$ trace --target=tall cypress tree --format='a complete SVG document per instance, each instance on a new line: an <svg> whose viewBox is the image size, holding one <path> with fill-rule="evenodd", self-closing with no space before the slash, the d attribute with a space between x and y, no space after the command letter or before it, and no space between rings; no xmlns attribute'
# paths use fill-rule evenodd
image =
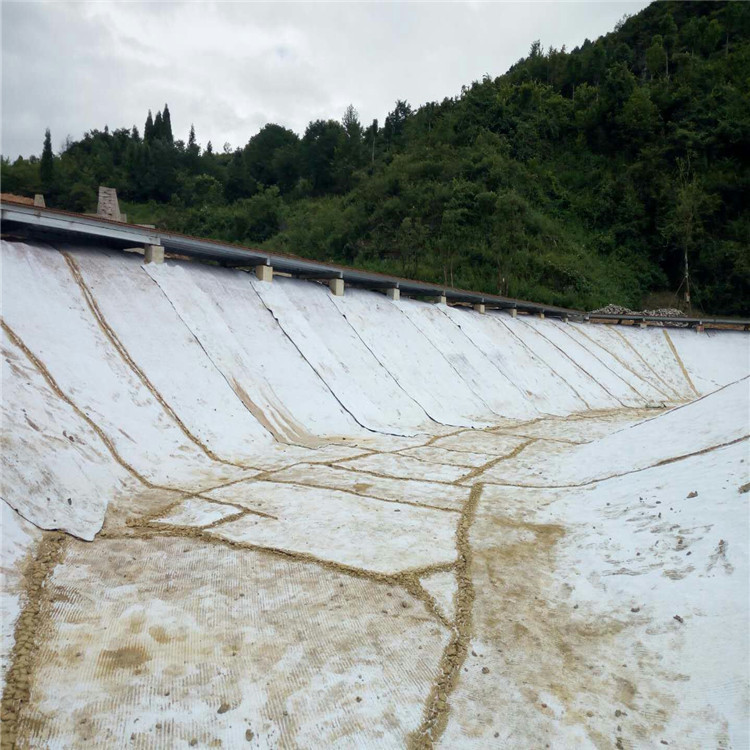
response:
<svg viewBox="0 0 750 750"><path fill-rule="evenodd" d="M40 165L40 175L43 191L47 192L52 190L54 181L54 158L51 143L51 135L48 127L45 132L44 142Z"/></svg>
<svg viewBox="0 0 750 750"><path fill-rule="evenodd" d="M171 122L171 118L168 106L165 102L162 118L163 137L171 146L174 142L172 129Z"/></svg>
<svg viewBox="0 0 750 750"><path fill-rule="evenodd" d="M161 111L157 111L157 113L154 119L153 132L153 136L154 140L162 140L164 136L163 120Z"/></svg>
<svg viewBox="0 0 750 750"><path fill-rule="evenodd" d="M144 130L144 140L147 142L151 142L154 137L154 124L152 116L151 110L149 109L147 118L145 123Z"/></svg>

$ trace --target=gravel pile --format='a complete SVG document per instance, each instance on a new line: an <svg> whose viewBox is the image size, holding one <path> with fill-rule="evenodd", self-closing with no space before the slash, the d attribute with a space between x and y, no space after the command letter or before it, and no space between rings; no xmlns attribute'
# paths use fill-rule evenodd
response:
<svg viewBox="0 0 750 750"><path fill-rule="evenodd" d="M626 307L613 304L609 304L604 307L591 311L591 315L599 314L614 315L640 315L658 317L662 317L679 318L686 316L681 310L674 308L660 308L652 310L633 311ZM661 323L652 323L649 325L664 325ZM687 324L683 324L677 327L687 326Z"/></svg>
<svg viewBox="0 0 750 750"><path fill-rule="evenodd" d="M613 304L609 304L604 307L591 311L591 314L631 315L641 315L659 317L685 317L684 313L680 310L675 308L662 308L650 310L634 311L626 307Z"/></svg>

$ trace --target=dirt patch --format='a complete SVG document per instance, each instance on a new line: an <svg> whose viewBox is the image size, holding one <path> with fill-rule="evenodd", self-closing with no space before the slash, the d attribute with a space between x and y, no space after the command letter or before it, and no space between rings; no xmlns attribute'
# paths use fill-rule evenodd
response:
<svg viewBox="0 0 750 750"><path fill-rule="evenodd" d="M99 663L104 672L118 669L125 669L134 668L139 666L150 660L149 654L143 647L137 646L129 646L111 650L105 650L101 652L99 659Z"/></svg>
<svg viewBox="0 0 750 750"><path fill-rule="evenodd" d="M27 563L23 573L25 601L14 630L14 644L10 655L0 711L1 728L0 737L0 749L5 750L15 747L19 714L29 700L39 645L48 632L51 621L51 603L46 585L56 565L63 559L68 537L61 533L54 532L45 534L39 545L36 556Z"/></svg>
<svg viewBox="0 0 750 750"><path fill-rule="evenodd" d="M455 568L457 582L455 623L452 637L443 653L438 670L438 676L427 699L421 727L407 739L410 750L420 750L431 747L443 732L448 720L448 699L456 685L461 668L465 660L471 635L473 602L475 596L471 570L472 560L472 552L469 540L470 530L476 514L476 510L483 487L480 482L473 486L469 497L462 510L456 533L457 561Z"/></svg>

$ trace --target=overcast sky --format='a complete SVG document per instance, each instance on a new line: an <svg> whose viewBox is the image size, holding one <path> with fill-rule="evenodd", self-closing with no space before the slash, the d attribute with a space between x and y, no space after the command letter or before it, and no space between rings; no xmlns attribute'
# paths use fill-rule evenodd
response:
<svg viewBox="0 0 750 750"><path fill-rule="evenodd" d="M146 113L169 104L175 137L186 139L191 122L203 147L210 139L215 147L242 145L267 122L275 122L302 133L310 119L340 119L348 103L354 104L363 123L384 119L398 97L414 106L460 93L461 86L490 73L494 78L527 53L532 41L539 38L544 46L572 47L609 31L625 13L637 13L647 2L403 3L255 3L2 2L2 154L13 157L41 152L44 128L51 128L54 150L59 150L67 135L79 139L86 130L136 126L142 131Z"/></svg>

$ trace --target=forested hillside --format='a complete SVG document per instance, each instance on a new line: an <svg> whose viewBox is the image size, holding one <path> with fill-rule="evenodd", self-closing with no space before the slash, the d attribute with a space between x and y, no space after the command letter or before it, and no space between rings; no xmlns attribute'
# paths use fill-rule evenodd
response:
<svg viewBox="0 0 750 750"><path fill-rule="evenodd" d="M48 132L42 157L2 162L2 191L22 194L45 193L47 205L82 211L95 210L98 184L116 187L129 219L181 231L475 289L588 309L610 302L636 307L649 303L685 301L687 258L692 310L726 314L750 313L750 3L663 2L622 21L613 32L573 50L545 48L539 43L504 75L472 83L455 96L414 109L400 99L382 123L363 124L351 107L340 120L311 122L301 137L280 125L268 124L241 148L200 146L192 129L188 143L174 139L168 107L147 118L144 129L93 130L55 155Z"/></svg>

